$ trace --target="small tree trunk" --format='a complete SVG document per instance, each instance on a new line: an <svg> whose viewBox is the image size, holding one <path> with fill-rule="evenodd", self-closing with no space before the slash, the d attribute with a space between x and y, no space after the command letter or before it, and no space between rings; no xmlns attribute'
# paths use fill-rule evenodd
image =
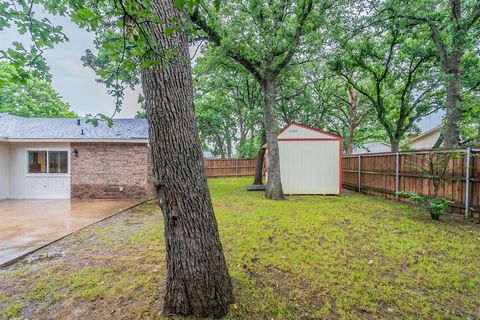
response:
<svg viewBox="0 0 480 320"><path fill-rule="evenodd" d="M264 130L262 130L262 138L261 140L259 149L257 153L256 162L255 173L253 185L263 185L263 164L264 160L265 150L263 146L266 142L266 135Z"/></svg>
<svg viewBox="0 0 480 320"><path fill-rule="evenodd" d="M176 52L169 63L142 70L141 74L143 91L146 99L146 111L148 122L155 184L160 206L164 217L167 267L168 271L163 310L165 314L178 314L183 316L222 317L227 313L227 306L233 302L232 286L219 237L218 229L204 172L201 146L195 122L191 70L188 64L188 40L186 32L182 29L169 36L165 36L165 29L173 20L181 24L184 18L178 10L174 9L173 1L153 0L151 4L155 13L163 23L150 24L146 25L154 40L167 52Z"/></svg>
<svg viewBox="0 0 480 320"><path fill-rule="evenodd" d="M229 133L227 132L226 138L227 150L227 154L228 158L232 158L232 141Z"/></svg>
<svg viewBox="0 0 480 320"><path fill-rule="evenodd" d="M460 139L460 134L459 125L462 115L461 111L458 106L460 83L460 72L459 67L454 72L450 81L448 85L446 94L447 96L446 119L445 130L444 145L444 149L453 149L459 145Z"/></svg>
<svg viewBox="0 0 480 320"><path fill-rule="evenodd" d="M397 152L399 151L399 147L400 141L398 140L393 140L395 141L391 141L391 152Z"/></svg>
<svg viewBox="0 0 480 320"><path fill-rule="evenodd" d="M264 96L264 123L268 148L268 178L265 195L267 199L279 200L283 200L284 198L283 190L281 182L280 168L279 149L277 139L275 115L276 85L275 79L266 73L263 84Z"/></svg>
<svg viewBox="0 0 480 320"><path fill-rule="evenodd" d="M358 101L355 90L353 87L349 86L347 89L347 92L349 104L349 132L346 144L346 154L348 155L352 154L353 150L353 144L354 136L356 125L357 120L356 116L357 112Z"/></svg>
<svg viewBox="0 0 480 320"><path fill-rule="evenodd" d="M480 124L478 124L477 138L476 140L477 144L480 144Z"/></svg>
<svg viewBox="0 0 480 320"><path fill-rule="evenodd" d="M436 150L439 149L443 142L445 137L445 133L442 131L439 137L435 143L432 148L432 150Z"/></svg>

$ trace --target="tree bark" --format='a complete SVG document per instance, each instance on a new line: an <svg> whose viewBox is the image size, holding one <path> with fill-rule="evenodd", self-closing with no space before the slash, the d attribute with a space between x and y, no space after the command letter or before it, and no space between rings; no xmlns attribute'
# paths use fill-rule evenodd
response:
<svg viewBox="0 0 480 320"><path fill-rule="evenodd" d="M145 25L154 40L167 52L176 52L167 63L141 70L142 86L146 101L146 113L148 121L153 167L153 176L160 207L164 216L167 267L168 271L163 309L164 314L192 315L202 317L223 317L227 312L227 306L233 302L232 286L219 237L218 229L204 172L201 146L195 121L191 70L188 63L189 59L187 34L181 25L184 18L180 12L174 8L172 1L154 0L151 7L163 23ZM172 20L180 24L181 29L170 36L165 36L165 30Z"/></svg>
<svg viewBox="0 0 480 320"><path fill-rule="evenodd" d="M392 140L391 143L391 152L397 152L399 151L399 147L400 143L399 139L395 139L397 140Z"/></svg>
<svg viewBox="0 0 480 320"><path fill-rule="evenodd" d="M352 154L353 150L353 143L357 120L356 115L358 103L356 93L354 88L350 86L349 86L347 90L348 99L349 107L349 113L350 117L349 122L349 132L346 144L346 154L348 155Z"/></svg>
<svg viewBox="0 0 480 320"><path fill-rule="evenodd" d="M460 143L460 134L459 125L462 115L462 111L458 105L460 94L461 63L464 53L465 36L466 31L463 27L461 7L461 0L450 0L451 6L452 20L454 23L454 27L452 30L452 43L453 49L450 55L445 48L440 52L442 60L443 67L445 71L450 78L446 92L447 99L445 132L444 149L455 149ZM439 38L438 34L434 33L434 40L441 47L441 39L435 39L435 37Z"/></svg>
<svg viewBox="0 0 480 320"><path fill-rule="evenodd" d="M460 67L458 64L457 70L453 71L450 82L449 82L446 93L447 97L446 116L445 130L444 145L444 149L453 149L459 145L460 141L460 135L459 124L461 119L462 113L458 106L460 85Z"/></svg>
<svg viewBox="0 0 480 320"><path fill-rule="evenodd" d="M443 142L444 142L445 134L446 133L442 132L441 133L439 137L435 143L432 148L432 150L436 150L439 149Z"/></svg>
<svg viewBox="0 0 480 320"><path fill-rule="evenodd" d="M476 138L477 142L476 140L477 144L479 144L480 146L480 124L478 124L477 133L477 140Z"/></svg>
<svg viewBox="0 0 480 320"><path fill-rule="evenodd" d="M268 199L279 200L283 200L284 198L283 190L281 182L280 167L279 150L276 130L275 111L276 89L276 80L266 72L262 87L263 85L264 97L264 123L268 148L268 177L265 197Z"/></svg>
<svg viewBox="0 0 480 320"><path fill-rule="evenodd" d="M224 130L226 130L226 136L225 134L226 139L227 155L227 156L229 159L232 158L232 153L233 155L232 148L232 139L228 128Z"/></svg>
<svg viewBox="0 0 480 320"><path fill-rule="evenodd" d="M265 149L263 147L266 142L266 137L265 130L262 130L262 138L261 140L259 149L257 153L256 162L254 181L253 184L256 185L263 185L263 165L264 161Z"/></svg>

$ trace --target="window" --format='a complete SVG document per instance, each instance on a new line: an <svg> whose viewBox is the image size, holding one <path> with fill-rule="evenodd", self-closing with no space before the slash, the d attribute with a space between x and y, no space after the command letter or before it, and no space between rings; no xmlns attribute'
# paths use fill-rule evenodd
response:
<svg viewBox="0 0 480 320"><path fill-rule="evenodd" d="M68 173L68 155L66 151L50 151L48 152L49 170L48 168L49 173Z"/></svg>
<svg viewBox="0 0 480 320"><path fill-rule="evenodd" d="M47 160L47 152L45 151L28 151L28 173L47 173L47 168L46 164Z"/></svg>
<svg viewBox="0 0 480 320"><path fill-rule="evenodd" d="M64 174L68 173L68 151L48 151L42 150L40 151L28 151L28 173L38 173L43 174L47 173L52 174Z"/></svg>

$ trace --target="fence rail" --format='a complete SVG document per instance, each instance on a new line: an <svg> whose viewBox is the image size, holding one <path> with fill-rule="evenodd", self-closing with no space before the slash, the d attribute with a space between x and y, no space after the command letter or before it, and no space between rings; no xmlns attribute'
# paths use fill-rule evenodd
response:
<svg viewBox="0 0 480 320"><path fill-rule="evenodd" d="M407 152L353 155L342 157L342 182L345 188L365 193L380 194L390 197L398 198L398 192L413 192L427 196L431 180L421 168L426 168L425 158L431 155L431 151L418 151L416 152ZM444 185L439 187L439 195L453 202L450 207L451 211L462 212L468 215L469 211L480 211L480 149L448 151L446 153L456 153L448 161Z"/></svg>
<svg viewBox="0 0 480 320"><path fill-rule="evenodd" d="M253 176L255 172L256 159L245 159L234 158L230 159L204 159L204 164L205 172L207 177L230 177Z"/></svg>

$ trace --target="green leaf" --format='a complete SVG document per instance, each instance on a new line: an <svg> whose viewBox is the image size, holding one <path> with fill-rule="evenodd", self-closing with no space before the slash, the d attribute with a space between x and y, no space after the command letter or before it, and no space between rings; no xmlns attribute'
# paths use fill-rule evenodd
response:
<svg viewBox="0 0 480 320"><path fill-rule="evenodd" d="M165 35L168 36L172 36L172 35L174 31L175 30L171 27L167 27L164 32Z"/></svg>
<svg viewBox="0 0 480 320"><path fill-rule="evenodd" d="M174 6L178 9L183 9L185 5L185 0L174 0Z"/></svg>

